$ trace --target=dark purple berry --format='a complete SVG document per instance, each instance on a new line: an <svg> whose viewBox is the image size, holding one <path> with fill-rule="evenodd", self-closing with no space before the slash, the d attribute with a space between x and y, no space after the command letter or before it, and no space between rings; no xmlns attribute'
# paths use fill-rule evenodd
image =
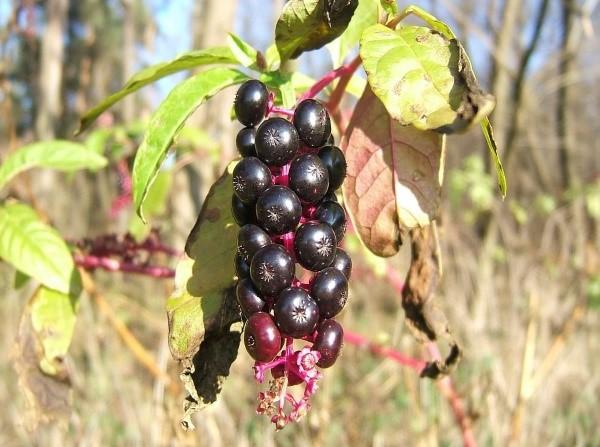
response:
<svg viewBox="0 0 600 447"><path fill-rule="evenodd" d="M273 308L275 321L281 332L286 335L296 338L304 337L313 333L319 320L319 309L316 302L312 299L304 289L294 287L290 287L283 290L278 297Z"/></svg>
<svg viewBox="0 0 600 447"><path fill-rule="evenodd" d="M256 131L254 127L246 127L239 131L236 137L236 145L239 152L243 157L256 156L255 143L255 137Z"/></svg>
<svg viewBox="0 0 600 447"><path fill-rule="evenodd" d="M244 344L249 354L256 360L262 362L268 362L274 359L274 358L280 350L282 341L281 335L271 316L267 313L263 312L258 312L250 316L246 324L244 332Z"/></svg>
<svg viewBox="0 0 600 447"><path fill-rule="evenodd" d="M294 159L291 163L289 173L289 187L297 194L301 201L308 203L317 203L327 193L329 186L328 172L318 156L311 154L303 154Z"/></svg>
<svg viewBox="0 0 600 447"><path fill-rule="evenodd" d="M331 267L335 268L343 273L349 281L351 275L352 267L352 261L349 255L342 249L338 247Z"/></svg>
<svg viewBox="0 0 600 447"><path fill-rule="evenodd" d="M272 240L266 232L256 225L252 224L246 224L239 229L237 243L237 251L247 263L251 263L253 257L258 250L272 243Z"/></svg>
<svg viewBox="0 0 600 447"><path fill-rule="evenodd" d="M236 275L239 279L244 278L246 278L250 276L250 267L249 263L245 261L242 255L238 252L235 257L235 265Z"/></svg>
<svg viewBox="0 0 600 447"><path fill-rule="evenodd" d="M239 226L242 226L246 224L251 223L255 221L255 209L253 205L248 205L243 203L237 196L238 195L232 194L232 204L231 208L234 219Z"/></svg>
<svg viewBox="0 0 600 447"><path fill-rule="evenodd" d="M294 113L293 122L298 132L299 137L307 146L315 148L322 146L326 143L331 134L331 126L329 114L321 102L313 99L306 99L297 106Z"/></svg>
<svg viewBox="0 0 600 447"><path fill-rule="evenodd" d="M288 370L288 381L287 385L290 386L299 385L297 384L303 383L303 379L291 370ZM283 377L285 373L285 369L284 364L279 364L271 369L271 373L274 378L278 378Z"/></svg>
<svg viewBox="0 0 600 447"><path fill-rule="evenodd" d="M337 243L339 243L344 237L346 229L346 215L342 206L335 202L328 201L320 204L316 209L314 217L321 222L330 225L334 231Z"/></svg>
<svg viewBox="0 0 600 447"><path fill-rule="evenodd" d="M257 80L248 80L241 85L237 92L234 102L234 108L237 119L245 126L255 126L263 119L267 112L269 94L265 85L261 82Z"/></svg>
<svg viewBox="0 0 600 447"><path fill-rule="evenodd" d="M258 128L256 132L255 144L257 156L269 166L283 166L293 159L300 145L298 134L293 125L288 121L283 118L276 117L265 120Z"/></svg>
<svg viewBox="0 0 600 447"><path fill-rule="evenodd" d="M268 167L256 157L245 157L234 167L232 179L234 193L236 194L241 201L247 204L253 204L262 192L264 192L272 183L272 178L271 173Z"/></svg>
<svg viewBox="0 0 600 447"><path fill-rule="evenodd" d="M346 276L340 271L332 267L329 267L317 273L312 282L310 293L318 305L321 317L324 318L330 318L335 316L342 310L346 303L348 296L348 282Z"/></svg>
<svg viewBox="0 0 600 447"><path fill-rule="evenodd" d="M337 243L333 229L327 224L316 222L307 222L299 227L296 232L294 242L295 252L298 262L305 268L312 271L319 271L329 266L333 261L335 255Z"/></svg>
<svg viewBox="0 0 600 447"><path fill-rule="evenodd" d="M290 286L294 277L295 269L295 265L293 259L281 245L275 244L271 244L259 250L253 257L250 268L250 275L253 283L260 292L262 296L269 297L274 297L280 293L285 288Z"/></svg>
<svg viewBox="0 0 600 447"><path fill-rule="evenodd" d="M257 312L264 310L267 304L259 295L249 278L239 279L236 289L236 297L239 305L244 315L248 317Z"/></svg>
<svg viewBox="0 0 600 447"><path fill-rule="evenodd" d="M318 155L321 160L328 171L329 175L329 191L335 191L341 186L346 176L346 169L347 167L345 158L343 153L337 146L325 146L319 150Z"/></svg>
<svg viewBox="0 0 600 447"><path fill-rule="evenodd" d="M312 349L318 351L321 355L321 357L317 364L320 368L327 368L333 365L339 356L343 343L343 337L344 335L342 327L336 320L326 319L319 324L317 330L317 335L314 343Z"/></svg>
<svg viewBox="0 0 600 447"><path fill-rule="evenodd" d="M256 204L256 215L258 223L267 231L272 234L283 234L294 230L298 224L300 220L302 212L302 206L296 194L290 189L284 186L277 185L273 185L263 192Z"/></svg>
<svg viewBox="0 0 600 447"><path fill-rule="evenodd" d="M338 199L334 191L329 190L322 199L320 203L333 202L338 203Z"/></svg>

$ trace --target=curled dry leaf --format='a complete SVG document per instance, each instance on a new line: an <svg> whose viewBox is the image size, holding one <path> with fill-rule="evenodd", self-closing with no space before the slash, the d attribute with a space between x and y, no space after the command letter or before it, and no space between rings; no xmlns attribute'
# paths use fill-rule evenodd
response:
<svg viewBox="0 0 600 447"><path fill-rule="evenodd" d="M342 143L348 164L346 180L343 187L344 200L354 226L365 245L376 255L385 257L395 255L401 244L403 230L427 225L436 217L439 206L443 171L444 137L436 132L418 130L411 126L403 126L391 118L382 103L367 86L356 107Z"/></svg>

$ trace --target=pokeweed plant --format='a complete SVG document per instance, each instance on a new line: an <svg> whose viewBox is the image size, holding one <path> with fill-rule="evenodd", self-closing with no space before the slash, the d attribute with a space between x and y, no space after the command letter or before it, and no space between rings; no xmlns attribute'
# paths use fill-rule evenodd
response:
<svg viewBox="0 0 600 447"><path fill-rule="evenodd" d="M333 318L346 303L351 264L348 254L336 247L345 232L346 210L362 243L377 257L396 255L405 237L411 239L412 263L401 295L408 323L420 341L446 339L451 347L447 358L426 364L420 374L436 378L456 364L461 353L444 316L431 299L441 272L434 225L439 212L447 136L479 124L491 153L502 198L508 188L488 117L495 100L480 88L464 48L446 24L414 5L401 10L390 0L288 0L275 27L275 43L262 53L231 33L226 46L191 51L167 62L144 68L120 89L82 116L78 133L86 131L103 112L126 96L170 74L195 68L207 67L176 85L152 116L135 153L129 187L138 218L137 229L152 215L153 189L160 181L163 162L190 115L206 101L227 87L242 84L233 110L244 127L235 138L242 160L233 161L210 189L176 270L175 290L166 303L171 354L183 365L182 379L188 394L184 402L183 428L192 429L191 414L216 400L243 338L248 352L255 358L254 374L259 383L270 373L270 386L259 393L258 413L268 414L278 430L305 415L322 373L318 368L331 366L340 352L344 332ZM28 307L33 327L42 335L49 324L58 336L41 340L46 354L40 361L41 370L52 376L59 373L56 361L68 350L76 314L80 278L72 254L64 240L27 205L7 200L0 208L0 257L41 284ZM84 144L61 142L38 143L18 150L0 166L0 188L23 169L38 166L67 170L104 167L108 160L94 149L102 134ZM326 45L339 66L316 81L303 74L284 70L287 61ZM340 111L346 93L359 99L350 110ZM297 279L294 262L315 273ZM404 20L409 14L421 18L423 25L407 25ZM303 383L305 389L298 398L289 389ZM344 61L357 44L360 50L354 60ZM340 136L339 149L330 137L332 128ZM366 83L354 73L361 68L366 72ZM93 261L79 259L78 265L94 267ZM344 209L334 191L341 186ZM52 312L65 317L51 318Z"/></svg>

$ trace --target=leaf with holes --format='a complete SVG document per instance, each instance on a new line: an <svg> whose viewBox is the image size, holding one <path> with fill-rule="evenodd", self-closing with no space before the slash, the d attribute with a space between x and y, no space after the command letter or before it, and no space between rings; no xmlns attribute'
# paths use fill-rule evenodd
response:
<svg viewBox="0 0 600 447"><path fill-rule="evenodd" d="M354 226L365 245L377 256L392 256L400 249L402 230L428 225L437 215L439 206L444 163L444 136L436 132L418 130L411 126L403 126L389 116L384 106L370 89L366 89L355 109L342 143L347 161L347 177L343 186L344 201Z"/></svg>
<svg viewBox="0 0 600 447"><path fill-rule="evenodd" d="M24 171L32 168L41 167L54 169L69 172L81 169L99 169L107 165L107 159L98 153L81 144L63 140L53 140L29 144L17 150L9 155L0 166L0 189L15 176Z"/></svg>
<svg viewBox="0 0 600 447"><path fill-rule="evenodd" d="M302 52L320 48L341 35L348 25L358 5L358 0L290 0L285 5L276 25L275 34L275 40L281 61L284 62L289 59L298 57Z"/></svg>
<svg viewBox="0 0 600 447"><path fill-rule="evenodd" d="M395 30L377 24L366 29L361 38L360 53L367 75L369 84L374 92L384 104L391 116L403 125L412 125L421 130L434 130L445 133L459 132L480 121L491 112L494 106L494 98L482 91L472 71L470 63L460 43L455 39L449 39L437 31L426 27L414 26L402 26Z"/></svg>
<svg viewBox="0 0 600 447"><path fill-rule="evenodd" d="M55 230L41 221L35 211L25 204L12 202L0 207L0 258L11 264L17 269L32 277L49 288L65 293L78 292L79 285L77 272L70 252L65 242Z"/></svg>
<svg viewBox="0 0 600 447"><path fill-rule="evenodd" d="M205 101L226 87L240 83L249 78L245 74L237 70L226 68L214 68L194 75L175 87L154 113L148 126L142 142L136 154L132 171L133 199L137 212L141 219L145 222L142 206L150 187L173 140L189 116Z"/></svg>
<svg viewBox="0 0 600 447"><path fill-rule="evenodd" d="M206 49L187 52L170 61L150 66L143 69L131 77L121 89L107 97L97 105L85 113L80 120L80 126L76 133L79 134L85 130L105 111L124 97L138 90L143 87L152 83L171 74L208 64L237 64L237 59L228 47L216 47Z"/></svg>

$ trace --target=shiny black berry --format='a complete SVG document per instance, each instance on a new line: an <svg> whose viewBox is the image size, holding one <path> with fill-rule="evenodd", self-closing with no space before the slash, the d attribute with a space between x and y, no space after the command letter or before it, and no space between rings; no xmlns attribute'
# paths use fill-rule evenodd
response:
<svg viewBox="0 0 600 447"><path fill-rule="evenodd" d="M245 157L236 165L233 171L232 181L234 192L242 202L249 204L253 204L261 193L267 189L272 183L271 173L268 167L256 157Z"/></svg>
<svg viewBox="0 0 600 447"><path fill-rule="evenodd" d="M327 368L333 365L339 356L343 343L343 337L344 335L342 327L336 320L326 319L321 322L317 328L317 334L312 349L318 351L321 355L321 357L317 364L320 368Z"/></svg>
<svg viewBox="0 0 600 447"><path fill-rule="evenodd" d="M311 284L310 294L318 304L320 314L322 318L330 318L335 316L342 310L346 303L348 296L348 282L346 276L340 271L332 267L329 267L317 273Z"/></svg>
<svg viewBox="0 0 600 447"><path fill-rule="evenodd" d="M241 85L237 92L234 102L234 108L237 119L245 126L253 126L258 124L265 116L267 111L269 94L265 85L261 82L257 80L248 80Z"/></svg>
<svg viewBox="0 0 600 447"><path fill-rule="evenodd" d="M273 360L281 348L282 342L281 335L271 316L267 313L263 312L258 312L250 316L246 324L244 332L244 344L249 354L256 360L262 362L267 362Z"/></svg>
<svg viewBox="0 0 600 447"><path fill-rule="evenodd" d="M276 117L265 120L258 128L256 132L255 144L257 156L269 166L283 166L293 159L300 145L298 134L295 128L290 122L283 118Z"/></svg>
<svg viewBox="0 0 600 447"><path fill-rule="evenodd" d="M242 278L246 278L250 276L250 267L249 263L245 261L242 255L238 252L235 257L235 264L236 276L241 279Z"/></svg>
<svg viewBox="0 0 600 447"><path fill-rule="evenodd" d="M291 287L283 290L279 295L274 306L274 315L275 321L278 327L283 334L296 338L307 336L313 333L319 320L319 309L316 303L303 288Z"/></svg>
<svg viewBox="0 0 600 447"><path fill-rule="evenodd" d="M299 137L307 146L315 148L322 146L326 143L331 134L331 127L329 114L321 102L313 99L308 99L301 102L296 108L294 113L293 122L298 132Z"/></svg>
<svg viewBox="0 0 600 447"><path fill-rule="evenodd" d="M239 131L236 137L236 145L239 152L243 157L252 156L256 156L255 143L255 139L256 129L253 127L246 127Z"/></svg>
<svg viewBox="0 0 600 447"><path fill-rule="evenodd" d="M301 204L295 193L290 189L286 187L278 185L273 185L264 191L256 203L256 215L258 223L267 231L272 234L283 234L294 230L299 223L302 212Z"/></svg>
<svg viewBox="0 0 600 447"><path fill-rule="evenodd" d="M236 295L237 301L243 314L248 317L257 312L264 310L266 307L267 303L262 299L249 278L239 279L236 289Z"/></svg>
<svg viewBox="0 0 600 447"><path fill-rule="evenodd" d="M337 146L325 146L319 150L318 155L321 160L328 171L329 175L329 191L336 191L342 184L346 175L346 171L347 167L345 158L343 153Z"/></svg>
<svg viewBox="0 0 600 447"><path fill-rule="evenodd" d="M329 266L333 261L335 254L337 244L334 231L329 225L317 222L307 222L299 227L296 233L294 243L295 252L298 262L305 268L312 271L319 271Z"/></svg>
<svg viewBox="0 0 600 447"><path fill-rule="evenodd" d="M349 281L352 269L352 261L349 255L342 249L338 247L331 267L335 268L344 274Z"/></svg>
<svg viewBox="0 0 600 447"><path fill-rule="evenodd" d="M316 209L314 217L319 221L327 224L331 226L336 236L336 241L339 243L344 237L346 229L346 216L343 207L337 203L329 201L320 204Z"/></svg>
<svg viewBox="0 0 600 447"><path fill-rule="evenodd" d="M239 229L237 241L237 251L247 263L251 263L252 260L256 252L262 248L272 243L270 236L262 229L256 225L252 224L246 224Z"/></svg>
<svg viewBox="0 0 600 447"><path fill-rule="evenodd" d="M320 203L331 202L333 202L338 203L338 199L334 191L329 190L322 199Z"/></svg>
<svg viewBox="0 0 600 447"><path fill-rule="evenodd" d="M253 257L250 268L250 276L254 285L264 297L273 297L277 295L284 289L290 286L294 277L295 269L295 265L293 259L281 245L275 244L271 244L259 250Z"/></svg>
<svg viewBox="0 0 600 447"><path fill-rule="evenodd" d="M289 186L298 196L302 202L309 203L315 203L322 199L329 189L329 185L328 172L318 156L311 154L304 154L295 158L291 163L289 173Z"/></svg>
<svg viewBox="0 0 600 447"><path fill-rule="evenodd" d="M251 223L255 221L255 209L253 205L248 205L243 203L237 196L238 195L233 194L231 208L234 219L239 226L242 226L246 224Z"/></svg>

